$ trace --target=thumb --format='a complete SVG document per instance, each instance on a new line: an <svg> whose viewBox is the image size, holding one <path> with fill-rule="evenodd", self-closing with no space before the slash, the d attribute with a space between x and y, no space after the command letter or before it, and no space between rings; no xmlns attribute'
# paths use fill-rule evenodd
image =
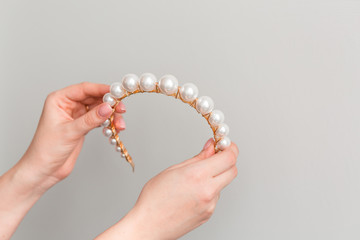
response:
<svg viewBox="0 0 360 240"><path fill-rule="evenodd" d="M110 117L113 111L112 107L107 103L103 103L95 107L85 114L78 118L74 121L74 127L77 129L75 130L79 132L82 134L86 134L86 133L102 124L104 121Z"/></svg>
<svg viewBox="0 0 360 240"><path fill-rule="evenodd" d="M210 157L215 154L214 145L215 143L213 138L210 138L206 143L203 148L201 152L197 155L180 163L169 168L170 169L187 166L187 165L192 164Z"/></svg>
<svg viewBox="0 0 360 240"><path fill-rule="evenodd" d="M215 143L213 138L210 138L206 143L203 148L201 152L196 156L194 157L197 158L198 160L202 160L207 158L215 154L214 143L215 145Z"/></svg>

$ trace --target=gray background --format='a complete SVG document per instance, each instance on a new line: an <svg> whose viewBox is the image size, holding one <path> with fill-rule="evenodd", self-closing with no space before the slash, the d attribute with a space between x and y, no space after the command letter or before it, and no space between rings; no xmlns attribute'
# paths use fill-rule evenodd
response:
<svg viewBox="0 0 360 240"><path fill-rule="evenodd" d="M231 129L230 137L241 149L238 163L239 175L231 185L223 191L212 220L181 239L360 239L360 233L360 183L360 115L359 111L360 95L360 1L256 1L252 0L234 1L159 1L96 1L92 0L72 1L32 1L0 0L0 76L1 82L0 173L4 173L20 158L30 142L38 121L46 95L51 91L82 81L109 83L119 80L126 73L152 72L158 76L170 73L178 77L180 83L193 82L199 87L200 94L212 96L218 109L222 110ZM135 174L103 136L100 129L89 133L73 173L64 181L51 189L34 206L21 224L13 239L91 239L116 222L132 207L143 185L148 180L163 169L197 154L211 134L208 125L194 110L171 98L155 94L135 96L125 100L127 129L121 136L135 160L136 170Z"/></svg>

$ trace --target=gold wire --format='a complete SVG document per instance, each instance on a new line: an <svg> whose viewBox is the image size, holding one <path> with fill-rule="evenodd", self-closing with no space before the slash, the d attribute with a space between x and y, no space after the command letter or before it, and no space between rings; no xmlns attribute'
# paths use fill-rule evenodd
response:
<svg viewBox="0 0 360 240"><path fill-rule="evenodd" d="M112 137L116 138L117 146L121 148L121 153L124 154L126 160L132 167L133 172L135 168L135 166L131 156L129 154L123 143L119 138L118 134L116 131L115 125L113 119L114 121L114 116L115 110L118 104L124 99L134 94L141 93L161 93L158 82L156 82L156 85L154 90L150 91L144 91L139 88L139 89L133 92L128 92L127 90L125 94L123 97L116 99L116 104L112 107L113 109L112 115L110 117L110 128L112 131ZM216 145L220 139L216 137L216 131L218 127L214 127L210 124L209 119L211 113L207 113L209 114L201 114L206 120L213 132L215 145L214 146L215 153L219 152L219 150L216 146ZM197 98L194 100L189 102L182 99L180 93L180 89L181 87L179 86L176 93L167 96L172 96L177 99L178 99L192 107L200 114L197 110L196 107Z"/></svg>

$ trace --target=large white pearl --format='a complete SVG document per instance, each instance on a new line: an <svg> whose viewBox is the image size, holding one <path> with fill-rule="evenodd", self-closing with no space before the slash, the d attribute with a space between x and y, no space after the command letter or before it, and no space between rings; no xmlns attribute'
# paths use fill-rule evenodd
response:
<svg viewBox="0 0 360 240"><path fill-rule="evenodd" d="M230 146L231 142L231 141L228 137L224 137L224 138L220 140L217 144L217 148L221 150L223 150Z"/></svg>
<svg viewBox="0 0 360 240"><path fill-rule="evenodd" d="M110 124L110 120L108 119L104 121L101 125L101 126L106 127L108 127Z"/></svg>
<svg viewBox="0 0 360 240"><path fill-rule="evenodd" d="M133 92L137 90L139 85L139 79L137 75L133 74L128 74L123 77L122 84L124 89L129 92Z"/></svg>
<svg viewBox="0 0 360 240"><path fill-rule="evenodd" d="M213 109L214 107L214 103L212 99L210 97L206 96L201 96L203 97L198 98L196 103L196 107L197 111L201 113L203 115L210 113Z"/></svg>
<svg viewBox="0 0 360 240"><path fill-rule="evenodd" d="M183 100L187 102L189 102L195 100L197 97L199 92L197 86L192 83L185 83L180 89L180 95Z"/></svg>
<svg viewBox="0 0 360 240"><path fill-rule="evenodd" d="M107 137L111 137L112 135L112 130L108 128L105 127L103 130L103 134Z"/></svg>
<svg viewBox="0 0 360 240"><path fill-rule="evenodd" d="M116 146L116 150L117 152L121 152L122 151L120 146Z"/></svg>
<svg viewBox="0 0 360 240"><path fill-rule="evenodd" d="M164 75L159 81L159 87L161 91L163 94L170 95L176 93L178 89L178 80L172 75Z"/></svg>
<svg viewBox="0 0 360 240"><path fill-rule="evenodd" d="M224 122L224 117L225 119L223 112L219 110L213 110L211 113L210 118L209 116L209 120L210 124L214 127L218 127L217 126Z"/></svg>
<svg viewBox="0 0 360 240"><path fill-rule="evenodd" d="M117 142L115 138L112 137L110 138L109 139L110 144L115 145Z"/></svg>
<svg viewBox="0 0 360 240"><path fill-rule="evenodd" d="M216 136L220 138L227 136L229 133L229 128L227 124L225 123L221 123L218 127L215 133Z"/></svg>
<svg viewBox="0 0 360 240"><path fill-rule="evenodd" d="M150 73L145 73L140 76L140 87L142 91L151 91L155 89L156 88L156 84L157 80L155 76L156 75L154 75Z"/></svg>
<svg viewBox="0 0 360 240"><path fill-rule="evenodd" d="M116 100L112 97L110 93L106 93L103 97L103 102L104 102L108 103L112 108L116 103Z"/></svg>
<svg viewBox="0 0 360 240"><path fill-rule="evenodd" d="M122 87L122 84L119 82L115 82L111 84L110 88L110 92L112 96L116 98L120 98L124 96L125 92Z"/></svg>

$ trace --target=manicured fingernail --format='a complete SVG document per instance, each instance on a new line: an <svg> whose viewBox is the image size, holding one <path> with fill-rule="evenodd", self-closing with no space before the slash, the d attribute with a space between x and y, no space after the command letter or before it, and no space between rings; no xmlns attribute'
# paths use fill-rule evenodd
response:
<svg viewBox="0 0 360 240"><path fill-rule="evenodd" d="M206 143L203 148L203 150L207 150L205 149L209 148L209 146L210 146L212 142L212 138L210 138Z"/></svg>
<svg viewBox="0 0 360 240"><path fill-rule="evenodd" d="M124 104L121 104L120 107L120 111L122 112L126 112L126 109Z"/></svg>
<svg viewBox="0 0 360 240"><path fill-rule="evenodd" d="M127 127L126 126L125 122L123 118L122 117L119 121L119 129L123 130Z"/></svg>
<svg viewBox="0 0 360 240"><path fill-rule="evenodd" d="M101 106L100 107L98 110L98 112L99 116L104 117L108 117L109 115L112 111L112 109L110 105L106 103Z"/></svg>

